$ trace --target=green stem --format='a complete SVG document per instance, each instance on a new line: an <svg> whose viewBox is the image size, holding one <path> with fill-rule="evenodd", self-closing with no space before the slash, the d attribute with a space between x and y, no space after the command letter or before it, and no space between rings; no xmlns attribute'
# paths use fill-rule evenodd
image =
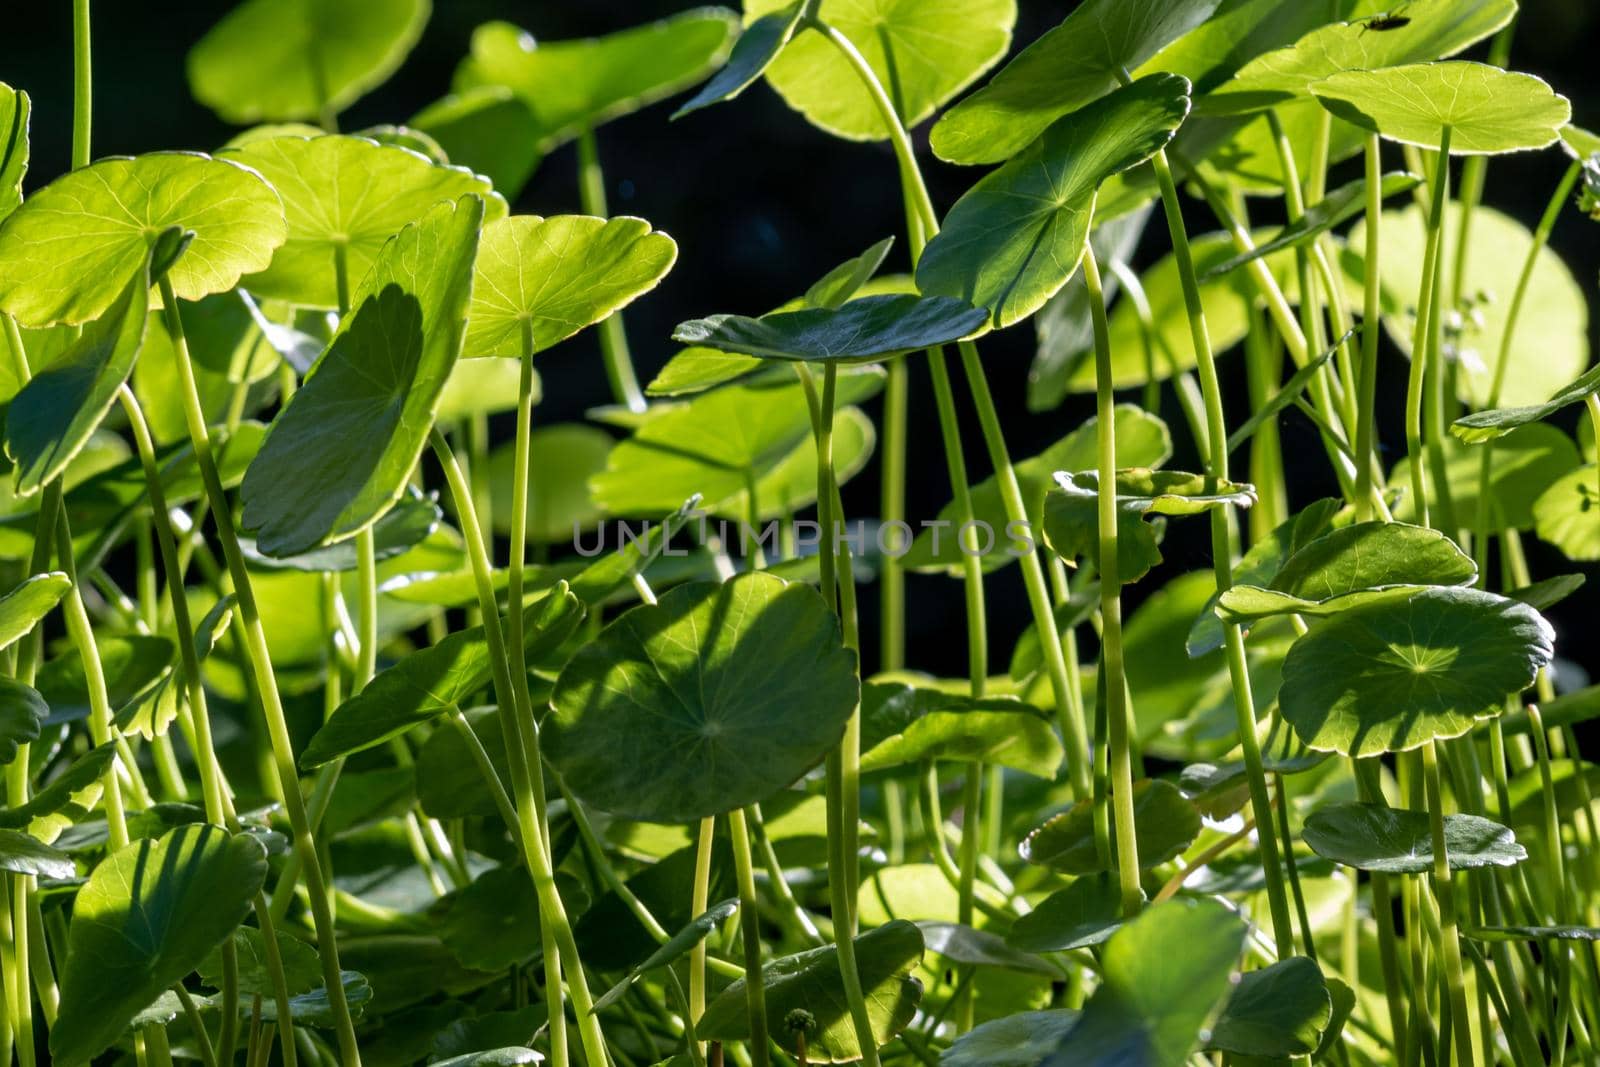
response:
<svg viewBox="0 0 1600 1067"><path fill-rule="evenodd" d="M745 988L750 1031L749 1047L754 1067L769 1067L771 1062L761 957L760 925L748 829L744 809L736 809L728 813L730 834L739 892L745 972Z"/></svg>
<svg viewBox="0 0 1600 1067"><path fill-rule="evenodd" d="M1356 384L1358 419L1355 450L1356 480L1355 504L1359 521L1370 521L1373 513L1373 471L1378 462L1376 438L1376 394L1379 338L1381 334L1381 286L1379 273L1380 223L1382 212L1381 169L1381 140L1376 133L1367 138L1365 150L1365 249L1361 361Z"/></svg>
<svg viewBox="0 0 1600 1067"><path fill-rule="evenodd" d="M599 324L599 339L606 371L614 400L636 413L645 411L648 403L640 389L631 358L621 313L616 311ZM585 127L577 139L580 203L585 214L604 218L608 216L607 200L603 172L599 161L596 140L592 128Z"/></svg>
<svg viewBox="0 0 1600 1067"><path fill-rule="evenodd" d="M1086 246L1081 268L1089 296L1095 351L1098 479L1097 512L1101 619L1101 657L1110 779L1110 796L1114 809L1115 856L1124 915L1136 916L1143 904L1134 807L1132 759L1129 732L1130 713L1122 644L1121 590L1116 482L1116 445L1112 357L1101 277L1093 250Z"/></svg>
<svg viewBox="0 0 1600 1067"><path fill-rule="evenodd" d="M73 0L73 15L74 103L72 137L72 169L78 169L88 165L91 157L92 91L91 28L90 0Z"/></svg>
<svg viewBox="0 0 1600 1067"><path fill-rule="evenodd" d="M164 314L173 347L186 425L237 597L237 612L244 634L244 644L269 734L282 797L306 883L328 995L343 1062L349 1067L359 1067L361 1058L342 982L333 917L317 848L300 789L293 746L249 572L242 554L229 503L218 471L196 384L177 300L169 278L163 277L159 283Z"/></svg>
<svg viewBox="0 0 1600 1067"><path fill-rule="evenodd" d="M1243 759L1248 783L1277 950L1281 959L1293 954L1293 931L1258 741L1253 698L1242 632L1236 624L1224 624L1224 639ZM1210 445L1209 481L1218 486L1228 479L1227 435L1218 377L1196 273L1172 173L1163 150L1153 158L1184 297L1207 414ZM1217 590L1224 591L1231 587L1233 562L1232 528L1224 509L1211 511L1213 559Z"/></svg>
<svg viewBox="0 0 1600 1067"><path fill-rule="evenodd" d="M1438 270L1451 128L1446 126L1442 129L1440 150L1433 178L1424 260L1418 289L1406 402L1406 436L1415 516L1419 525L1429 525L1426 461L1423 438L1423 407L1428 345L1433 310L1434 278Z"/></svg>
<svg viewBox="0 0 1600 1067"><path fill-rule="evenodd" d="M884 393L880 505L881 523L895 528L906 519L907 429L909 398L909 367L904 359L889 362ZM880 565L880 665L883 670L898 670L904 666L906 638L905 572L897 553L884 555Z"/></svg>
<svg viewBox="0 0 1600 1067"><path fill-rule="evenodd" d="M1471 1015L1468 1008L1462 967L1454 884L1448 864L1441 785L1436 745L1430 740L1421 751L1434 853L1433 890L1438 903L1443 968L1451 1010L1451 1021L1454 1029L1456 1057L1460 1067L1474 1067Z"/></svg>
<svg viewBox="0 0 1600 1067"><path fill-rule="evenodd" d="M714 816L701 819L698 829L694 879L691 891L691 912L693 916L703 915L709 907L709 893L715 825ZM687 999L691 1022L697 1022L704 1013L707 999L706 968L707 948L703 938L692 948L689 959L689 985ZM704 1055L704 1042L697 1042L700 1055Z"/></svg>
<svg viewBox="0 0 1600 1067"><path fill-rule="evenodd" d="M430 433L430 442L445 476L460 521L475 580L502 729L505 738L524 856L534 883L543 925L553 928L557 948L572 997L588 1067L608 1067L605 1040L581 966L581 960L565 908L556 889L548 846L536 805L528 754L522 747L522 727L515 720L519 717L492 577L492 565L472 501L471 490L442 433L435 427ZM552 1002L552 1020L560 1015L558 999ZM560 998L560 989L547 991L550 996ZM520 613L521 605L513 604L512 614Z"/></svg>

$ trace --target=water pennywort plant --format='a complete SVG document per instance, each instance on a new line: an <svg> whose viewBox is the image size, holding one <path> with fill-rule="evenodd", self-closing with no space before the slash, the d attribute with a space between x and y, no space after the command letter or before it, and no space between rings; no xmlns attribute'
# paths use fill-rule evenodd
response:
<svg viewBox="0 0 1600 1067"><path fill-rule="evenodd" d="M1587 294L1549 242L1595 213L1600 144L1545 81L1514 71L1515 0L1086 0L1012 56L1015 0L751 0L579 40L537 40L539 11L478 27L448 93L404 123L339 133L340 114L395 74L428 25L427 0L244 0L191 50L193 96L241 131L215 150L94 158L91 10L74 0L72 169L30 175L31 98L0 83L0 395L8 488L0 502L0 1060L66 1064L806 1065L1569 1064L1600 1058L1599 782L1578 741L1600 704L1551 621L1585 576L1600 547L1600 369L1588 367ZM886 145L859 167L894 167L902 213L849 240L860 251L764 315L697 291L670 358L642 379L622 316L670 275L682 243L726 240L609 214L598 126L671 98L674 137L691 146L762 82L826 135ZM578 423L540 419L547 349L587 333L611 388ZM1563 162L1533 229L1483 201L1493 157L1518 151ZM910 638L911 586L948 592L967 658L956 668ZM573 165L581 215L524 212L536 168ZM1048 447L1022 456L996 388L1054 419ZM1038 354L1026 378L982 351L996 331L1033 331ZM915 127L936 158L962 168L965 194L937 203ZM931 471L950 502L913 515L907 483ZM910 440L925 381L939 446ZM1020 589L1025 619L1002 619L1001 587ZM843 488L866 470L879 476L874 501ZM1062 416L1072 394L1094 395L1091 418Z"/></svg>

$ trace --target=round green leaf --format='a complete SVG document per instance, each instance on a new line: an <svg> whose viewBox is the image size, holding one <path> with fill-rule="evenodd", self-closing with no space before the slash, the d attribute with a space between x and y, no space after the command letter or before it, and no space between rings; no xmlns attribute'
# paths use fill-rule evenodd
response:
<svg viewBox="0 0 1600 1067"><path fill-rule="evenodd" d="M1332 998L1317 962L1297 955L1242 975L1212 1027L1205 1049L1242 1056L1281 1059L1309 1055L1317 1050L1333 1013Z"/></svg>
<svg viewBox="0 0 1600 1067"><path fill-rule="evenodd" d="M532 112L538 124L537 145L545 153L583 132L649 105L695 83L720 64L732 41L735 22L732 13L720 8L698 8L601 37L537 43L532 35L508 22L486 22L473 32L470 55L455 72L454 87L458 93L486 85L504 86L515 92Z"/></svg>
<svg viewBox="0 0 1600 1067"><path fill-rule="evenodd" d="M359 4L328 0L247 0L226 14L190 51L186 66L193 95L228 121L238 124L320 119L344 110L361 96L390 77L417 41L430 14L430 0L364 0Z"/></svg>
<svg viewBox="0 0 1600 1067"><path fill-rule="evenodd" d="M440 398L437 415L438 422L447 424L476 415L487 415L515 409L518 401L521 372L519 360L499 358L469 359L462 358L452 369ZM531 381L530 400L537 405L542 398L542 382L536 370Z"/></svg>
<svg viewBox="0 0 1600 1067"><path fill-rule="evenodd" d="M1370 30L1365 19L1328 23L1312 29L1292 44L1258 56L1240 68L1234 78L1218 86L1201 106L1201 110L1226 113L1264 108L1309 95L1313 84L1342 71L1371 71L1447 58L1496 33L1517 14L1516 0L1448 0L1444 2L1395 3L1388 10L1409 20L1404 26L1388 31ZM1370 14L1377 14L1377 4L1365 4Z"/></svg>
<svg viewBox="0 0 1600 1067"><path fill-rule="evenodd" d="M260 928L241 926L232 933L231 939L235 949L238 988L246 996L259 995L271 999L275 991L271 965L268 961L265 942ZM322 964L315 947L278 929L275 934L279 958L288 992L292 996L309 992L323 984ZM208 985L219 990L223 987L224 969L222 946L218 945L197 968L202 980Z"/></svg>
<svg viewBox="0 0 1600 1067"><path fill-rule="evenodd" d="M1182 1067L1202 1041L1205 1029L1233 989L1233 978L1247 934L1245 922L1226 906L1213 900L1173 900L1148 909L1117 932L1104 947L1101 964L1102 982L1086 1003L1079 1020L1045 1062L1046 1067L1124 1067L1130 1063L1147 1067Z"/></svg>
<svg viewBox="0 0 1600 1067"><path fill-rule="evenodd" d="M847 1012L837 948L832 944L774 960L762 967L767 1019L780 1021L797 1008L810 1013L817 1025L807 1036L807 1054L812 1063L847 1063L862 1058L852 1018ZM896 920L854 938L856 964L875 1043L881 1046L891 1041L912 1021L922 994L922 983L912 975L922 958L924 945L921 929L909 922ZM748 1039L745 984L738 978L710 1003L697 1025L697 1033L702 1039L724 1041ZM791 1054L795 1054L794 1033L775 1026L771 1037Z"/></svg>
<svg viewBox="0 0 1600 1067"><path fill-rule="evenodd" d="M1309 747L1357 757L1413 749L1433 739L1456 737L1469 731L1478 720L1500 714L1506 697L1522 691L1552 658L1554 634L1549 624L1529 606L1475 589L1431 588L1419 591L1406 600L1374 604L1344 612L1320 624L1295 643L1284 662L1280 702L1282 714Z"/></svg>
<svg viewBox="0 0 1600 1067"><path fill-rule="evenodd" d="M40 841L34 837L16 830L0 829L0 870L38 877L61 880L75 877L77 873L76 865L69 855Z"/></svg>
<svg viewBox="0 0 1600 1067"><path fill-rule="evenodd" d="M686 822L756 803L802 776L837 742L859 698L854 653L842 647L837 620L814 589L753 572L720 584L693 583L670 590L656 605L640 605L621 616L575 654L560 675L544 730L546 756L578 796L607 812L648 821Z"/></svg>
<svg viewBox="0 0 1600 1067"><path fill-rule="evenodd" d="M1141 163L1164 148L1189 112L1188 81L1174 74L1149 75L1050 125L1029 147L972 187L948 213L942 229L929 243L917 265L917 283L922 292L958 297L990 311L993 326L1005 327L1034 313L1069 280L1086 250L1097 189L1108 177Z"/></svg>
<svg viewBox="0 0 1600 1067"><path fill-rule="evenodd" d="M487 224L480 240L464 355L473 356L521 356L524 323L531 330L532 352L542 351L605 318L656 286L676 260L677 245L665 234L652 230L646 220L624 216L607 219L575 215L547 217L513 216Z"/></svg>
<svg viewBox="0 0 1600 1067"><path fill-rule="evenodd" d="M1474 582L1478 567L1446 535L1428 528L1399 523L1367 522L1338 528L1310 542L1289 557L1267 588L1246 584L1237 585L1220 595L1218 612L1231 621L1242 622L1272 614L1328 615L1374 601L1402 598L1422 586L1459 586Z"/></svg>
<svg viewBox="0 0 1600 1067"><path fill-rule="evenodd" d="M155 840L144 839L111 853L95 869L75 900L66 961L62 968L60 1016L50 1032L50 1052L58 1063L87 1063L119 1039L129 1021L163 991L196 969L209 953L242 922L267 873L266 856L262 845L247 835L232 836L219 827L200 824L180 827Z"/></svg>
<svg viewBox="0 0 1600 1067"><path fill-rule="evenodd" d="M242 526L256 535L258 548L271 556L289 556L353 534L375 522L400 499L432 424L440 392L460 352L483 201L474 195L441 204L387 243L326 351L287 406L278 414L241 484Z"/></svg>
<svg viewBox="0 0 1600 1067"><path fill-rule="evenodd" d="M1589 363L1588 316L1585 293L1559 255L1547 246L1539 250L1526 292L1497 403L1508 406L1541 404L1584 372ZM1503 345L1511 297L1534 241L1531 231L1519 221L1485 204L1471 212L1470 243L1475 252L1467 259L1462 284L1463 297L1473 299L1461 335L1452 342L1459 355L1455 366L1458 397L1475 407L1486 407ZM1385 333L1404 352L1409 353L1414 321L1413 310L1425 251L1426 211L1414 205L1398 211L1385 211L1380 226L1382 249L1380 273L1385 295ZM1444 224L1452 235L1460 233L1460 209L1453 203L1447 207ZM1350 247L1364 248L1365 226L1360 222L1351 230Z"/></svg>
<svg viewBox="0 0 1600 1067"><path fill-rule="evenodd" d="M757 318L724 314L681 323L672 335L677 342L731 353L802 362L862 363L879 361L909 352L957 341L980 330L988 315L966 301L947 297L900 294L861 297L836 309L814 308L777 313Z"/></svg>
<svg viewBox="0 0 1600 1067"><path fill-rule="evenodd" d="M489 684L492 670L484 629L480 626L451 632L433 646L412 653L375 676L365 687L338 707L307 745L300 757L301 767L313 768L376 745L457 707ZM523 610L524 643L529 663L538 663L560 647L575 630L584 615L584 608L563 584Z"/></svg>
<svg viewBox="0 0 1600 1067"><path fill-rule="evenodd" d="M917 125L976 79L1007 52L1016 15L1016 0L822 0L818 12L821 19L851 40L883 85L893 85L900 118L908 126ZM820 129L852 140L885 139L889 134L860 79L838 49L817 32L798 33L766 72L768 81L787 103ZM756 18L787 6L786 0L745 0L746 18Z"/></svg>
<svg viewBox="0 0 1600 1067"><path fill-rule="evenodd" d="M1146 779L1133 783L1133 797L1139 865L1143 870L1157 866L1183 854L1202 829L1199 812L1174 784L1166 781ZM1045 822L1024 839L1019 850L1025 860L1074 876L1094 875L1113 868L1113 856L1103 862L1097 853L1094 826L1094 804L1087 799Z"/></svg>
<svg viewBox="0 0 1600 1067"><path fill-rule="evenodd" d="M1538 500L1579 464L1579 451L1569 436L1550 424L1531 424L1517 428L1495 442L1490 468L1488 525L1493 528L1527 529L1536 525ZM1442 450L1455 520L1468 530L1478 528L1483 456L1482 446L1467 445L1452 437L1443 439ZM1392 469L1389 481L1392 486L1410 486L1410 458L1403 458ZM1397 518L1413 522L1416 513L1408 493L1394 509ZM1431 507L1439 506L1431 468L1427 473Z"/></svg>
<svg viewBox="0 0 1600 1067"><path fill-rule="evenodd" d="M578 422L535 428L529 437L530 457L527 496L527 537L530 543L570 544L577 531L591 528L601 519L602 511L590 501L588 479L604 470L614 441L605 431ZM492 513L496 531L503 534L511 532L515 455L514 442L508 442L490 454L488 473L492 502Z"/></svg>
<svg viewBox="0 0 1600 1067"><path fill-rule="evenodd" d="M72 586L64 572L52 571L27 578L0 599L0 649L8 647L27 634L50 612Z"/></svg>
<svg viewBox="0 0 1600 1067"><path fill-rule="evenodd" d="M100 318L118 299L164 233L173 228L194 234L182 256L165 270L177 296L189 301L234 288L241 275L264 269L286 237L283 206L273 188L248 168L197 153L159 152L131 158L113 157L68 173L35 193L0 225L0 308L24 325L78 324Z"/></svg>
<svg viewBox="0 0 1600 1067"><path fill-rule="evenodd" d="M1340 864L1364 870L1403 874L1431 872L1435 861L1429 814L1373 804L1336 804L1317 810L1307 818L1303 833L1306 843L1319 855ZM1510 866L1527 859L1527 853L1509 828L1484 818L1470 815L1445 815L1444 822L1447 860L1452 871L1494 866Z"/></svg>
<svg viewBox="0 0 1600 1067"><path fill-rule="evenodd" d="M1120 72L1136 68L1169 43L1205 21L1218 6L1217 0L1091 0L1078 6L1067 19L1016 55L988 84L948 111L930 133L933 150L940 158L957 163L996 163L1015 155L1061 116L1077 110L1116 88Z"/></svg>
<svg viewBox="0 0 1600 1067"><path fill-rule="evenodd" d="M1476 62L1452 61L1406 65L1379 70L1342 71L1312 85L1312 93L1337 117L1401 143L1438 150L1443 126L1451 128L1450 149L1453 154L1495 154L1541 148L1556 142L1560 131L1571 119L1571 105L1540 78Z"/></svg>
<svg viewBox="0 0 1600 1067"><path fill-rule="evenodd" d="M1020 916L1014 923L1005 940L1014 948L1039 953L1087 948L1107 941L1122 926L1123 916L1120 888L1114 875L1107 872L1077 878L1066 888L1052 893L1027 914Z"/></svg>
<svg viewBox="0 0 1600 1067"><path fill-rule="evenodd" d="M483 198L483 219L488 222L506 215L505 202L483 177L459 167L440 166L414 151L353 136L337 135L316 137L282 136L259 140L223 151L222 157L259 171L281 194L288 236L264 270L258 264L243 284L255 295L312 307L337 309L336 255L344 249L348 287L353 294L373 268L387 242L408 224L421 220L440 201L456 201L468 193Z"/></svg>
<svg viewBox="0 0 1600 1067"><path fill-rule="evenodd" d="M1046 1060L1079 1020L1079 1012L1057 1009L1021 1012L983 1023L957 1038L940 1056L940 1067L1037 1067Z"/></svg>
<svg viewBox="0 0 1600 1067"><path fill-rule="evenodd" d="M1600 518L1596 515L1600 506L1600 469L1594 464L1583 464L1556 480L1534 502L1533 513L1538 536L1561 551L1570 560L1583 561L1600 559Z"/></svg>

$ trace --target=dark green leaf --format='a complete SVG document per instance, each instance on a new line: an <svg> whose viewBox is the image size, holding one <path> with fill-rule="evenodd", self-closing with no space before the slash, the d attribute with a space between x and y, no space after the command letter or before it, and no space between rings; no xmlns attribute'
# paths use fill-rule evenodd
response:
<svg viewBox="0 0 1600 1067"><path fill-rule="evenodd" d="M575 654L560 675L544 727L545 755L579 797L606 811L647 821L684 822L732 810L766 798L814 766L838 740L859 699L854 653L842 647L836 618L813 589L754 572L721 584L693 583L668 591L656 605L642 605L626 612Z"/></svg>
<svg viewBox="0 0 1600 1067"><path fill-rule="evenodd" d="M682 323L674 330L674 341L732 353L803 362L873 362L959 340L981 329L986 317L982 310L950 297L903 294L861 297L835 309L817 308L777 313L759 318L723 314Z"/></svg>
<svg viewBox="0 0 1600 1067"><path fill-rule="evenodd" d="M1315 853L1335 862L1358 869L1394 873L1431 873L1435 859L1429 814L1371 804L1336 804L1315 811L1307 818L1302 836ZM1510 829L1485 818L1468 815L1445 815L1444 824L1447 857L1451 871L1494 866L1512 866L1528 857Z"/></svg>
<svg viewBox="0 0 1600 1067"><path fill-rule="evenodd" d="M1532 607L1478 590L1428 587L1405 599L1355 608L1321 623L1294 644L1284 663L1280 702L1283 716L1310 747L1358 757L1411 749L1434 739L1464 735L1478 720L1500 714L1506 698L1531 684L1538 669L1551 662L1554 636L1551 627Z"/></svg>
<svg viewBox="0 0 1600 1067"><path fill-rule="evenodd" d="M940 1056L939 1067L1039 1067L1065 1038L1079 1019L1078 1011L1058 1009L1021 1012L983 1023L957 1038Z"/></svg>
<svg viewBox="0 0 1600 1067"><path fill-rule="evenodd" d="M1030 953L1018 950L998 935L956 923L929 921L916 923L922 931L927 950L954 962L972 966L994 967L1029 974L1041 975L1054 979L1060 978L1060 972Z"/></svg>
<svg viewBox="0 0 1600 1067"><path fill-rule="evenodd" d="M633 968L625 978L596 1000L592 1010L597 1012L620 1000L636 980L647 972L674 962L694 948L738 911L738 899L729 899L714 905L676 933L645 960Z"/></svg>
<svg viewBox="0 0 1600 1067"><path fill-rule="evenodd" d="M10 764L17 757L19 745L30 744L39 738L44 723L49 714L49 709L44 699L33 688L9 678L0 678L0 765Z"/></svg>
<svg viewBox="0 0 1600 1067"><path fill-rule="evenodd" d="M28 834L16 830L0 829L0 870L38 877L61 880L73 878L77 872L76 865L70 856Z"/></svg>
<svg viewBox="0 0 1600 1067"><path fill-rule="evenodd" d="M238 988L246 1000L255 994L270 1000L276 993L265 942L260 928L240 926L231 936L236 954ZM323 984L323 974L320 959L314 946L281 931L274 931L279 959L288 993L292 996L309 992ZM222 948L219 944L197 968L202 980L213 989L222 989L224 970Z"/></svg>
<svg viewBox="0 0 1600 1067"><path fill-rule="evenodd" d="M1282 249L1301 247L1317 236L1347 221L1366 208L1366 179L1360 178L1351 181L1327 194L1324 199L1308 208L1298 219L1287 225L1270 239L1259 243L1250 251L1236 255L1207 269L1201 280L1208 280L1222 276L1252 261ZM1381 175L1378 194L1385 199L1411 191L1421 183L1421 177L1405 172L1392 172Z"/></svg>
<svg viewBox="0 0 1600 1067"><path fill-rule="evenodd" d="M1016 920L1006 938L1008 944L1017 949L1038 953L1085 948L1100 944L1110 938L1122 924L1123 916L1120 890L1115 874L1101 873L1076 878L1066 889L1058 890L1040 902L1034 910Z"/></svg>
<svg viewBox="0 0 1600 1067"><path fill-rule="evenodd" d="M862 771L869 772L933 759L999 764L1044 779L1053 779L1064 754L1051 722L1029 705L1013 697L973 698L897 683L867 685L862 691Z"/></svg>
<svg viewBox="0 0 1600 1067"><path fill-rule="evenodd" d="M267 873L265 851L247 835L232 836L214 825L183 826L154 841L147 839L125 846L103 860L77 895L70 931L69 948L61 974L61 1013L50 1033L51 1056L59 1063L86 1063L117 1040L131 1019L168 987L184 978L243 920Z"/></svg>
<svg viewBox="0 0 1600 1067"><path fill-rule="evenodd" d="M1333 1006L1326 982L1316 961L1296 955L1242 975L1212 1027L1205 1049L1244 1056L1278 1059L1309 1055L1318 1049L1322 1033L1329 1023Z"/></svg>
<svg viewBox="0 0 1600 1067"><path fill-rule="evenodd" d="M677 119L702 108L736 97L758 79L795 34L804 6L803 0L796 0L785 8L760 16L745 28L734 45L726 63L701 89L697 94L675 112L671 118Z"/></svg>
<svg viewBox="0 0 1600 1067"><path fill-rule="evenodd" d="M1201 828L1200 814L1172 782L1145 779L1134 783L1133 794L1139 866L1144 869L1155 867L1182 854L1197 837ZM1044 823L1025 838L1020 849L1023 859L1069 875L1086 876L1114 869L1113 857L1099 858L1096 845L1093 802L1086 799Z"/></svg>

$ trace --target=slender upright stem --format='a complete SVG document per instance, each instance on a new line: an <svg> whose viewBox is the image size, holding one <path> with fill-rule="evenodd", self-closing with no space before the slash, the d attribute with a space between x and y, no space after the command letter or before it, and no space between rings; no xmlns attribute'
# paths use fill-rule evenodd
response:
<svg viewBox="0 0 1600 1067"><path fill-rule="evenodd" d="M91 157L92 93L91 27L90 0L73 0L74 107L72 137L72 169L78 169L88 165Z"/></svg>
<svg viewBox="0 0 1600 1067"><path fill-rule="evenodd" d="M1473 1038L1462 967L1454 884L1448 864L1440 774L1435 742L1430 741L1422 748L1422 760L1434 855L1432 886L1438 904L1443 975L1451 1009L1450 1015L1455 1037L1456 1058L1460 1067L1474 1067Z"/></svg>
<svg viewBox="0 0 1600 1067"><path fill-rule="evenodd" d="M909 402L909 368L905 359L889 363L884 393L881 473L880 520L886 527L897 528L906 515L907 425ZM905 572L897 553L887 553L880 563L880 665L883 670L897 670L905 666Z"/></svg>
<svg viewBox="0 0 1600 1067"><path fill-rule="evenodd" d="M1133 779L1129 724L1130 718L1123 656L1116 469L1116 444L1112 356L1102 282L1094 251L1086 247L1082 267L1089 298L1096 361L1098 566L1100 575L1102 688L1106 712L1111 799L1114 806L1115 855L1124 915L1136 916L1143 903L1132 791Z"/></svg>
<svg viewBox="0 0 1600 1067"><path fill-rule="evenodd" d="M1433 175L1424 259L1416 303L1416 317L1412 336L1411 359L1406 400L1406 436L1415 516L1419 525L1428 525L1429 513L1423 432L1423 408L1428 346L1434 310L1435 275L1438 271L1449 158L1450 126L1444 126L1442 132L1438 162Z"/></svg>
<svg viewBox="0 0 1600 1067"><path fill-rule="evenodd" d="M599 337L604 363L614 400L635 412L643 412L647 406L632 363L621 313L616 311L599 324ZM585 128L578 137L579 181L580 203L585 214L607 218L608 212L604 178L598 156L596 140L592 128Z"/></svg>
<svg viewBox="0 0 1600 1067"><path fill-rule="evenodd" d="M1275 940L1281 959L1293 953L1293 930L1257 736L1253 697L1242 633L1236 624L1224 623L1224 641L1242 753L1255 821ZM1207 479L1218 487L1228 479L1227 435L1218 376L1192 256L1171 170L1163 150L1153 160L1184 297L1206 410L1210 444ZM1213 561L1217 590L1224 591L1231 587L1234 550L1232 528L1224 509L1211 511Z"/></svg>
<svg viewBox="0 0 1600 1067"><path fill-rule="evenodd" d="M306 883L328 995L343 1062L348 1067L359 1067L361 1060L342 980L332 913L317 846L301 792L291 737L250 576L240 548L230 506L218 471L196 384L177 300L168 277L159 282L167 328L173 343L180 394L187 428L238 601L237 612L244 634L244 645L269 734L282 797Z"/></svg>
<svg viewBox="0 0 1600 1067"><path fill-rule="evenodd" d="M491 665L492 680L510 767L523 855L536 889L542 923L552 927L572 998L587 1063L592 1067L607 1067L607 1050L569 920L555 885L548 845L536 806L528 753L524 752L514 687L497 605L487 544L473 506L470 487L441 432L435 427L430 433L430 443L443 472L457 512L472 567ZM560 990L550 990L552 1019L560 1015ZM513 605L513 612L521 612L521 605Z"/></svg>
<svg viewBox="0 0 1600 1067"><path fill-rule="evenodd" d="M771 1061L761 956L760 923L749 835L744 809L736 809L728 813L730 836L734 858L740 903L743 950L745 965L745 989L750 1032L749 1049L754 1067L769 1067Z"/></svg>
<svg viewBox="0 0 1600 1067"><path fill-rule="evenodd" d="M695 875L691 895L691 913L695 916L703 915L709 907L709 890L714 840L715 818L706 816L699 824L695 860ZM706 1005L706 965L707 949L703 938L691 950L689 961L689 987L687 996L690 1015L695 1022L703 1015ZM704 1050L704 1042L699 1042L702 1054Z"/></svg>
<svg viewBox="0 0 1600 1067"><path fill-rule="evenodd" d="M1381 334L1380 223L1382 212L1381 167L1381 140L1377 134L1370 134L1365 149L1365 245L1363 313L1359 378L1356 383L1358 419L1355 448L1356 482L1355 503L1358 519L1365 521L1372 519L1373 469L1378 460L1376 441L1376 387L1379 339Z"/></svg>

